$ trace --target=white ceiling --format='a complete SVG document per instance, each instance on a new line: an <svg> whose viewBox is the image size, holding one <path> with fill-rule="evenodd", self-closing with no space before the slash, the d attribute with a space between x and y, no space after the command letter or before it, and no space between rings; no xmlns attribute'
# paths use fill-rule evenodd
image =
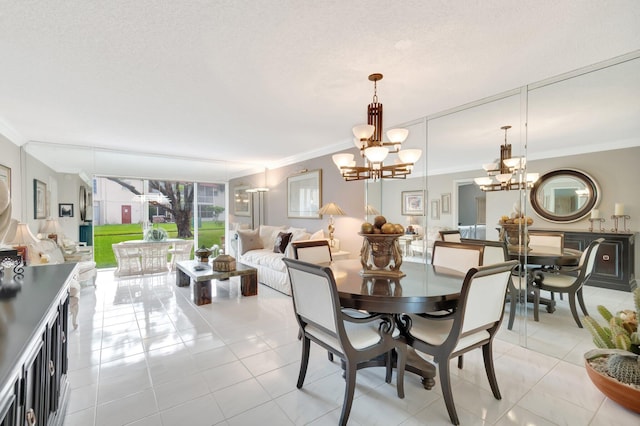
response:
<svg viewBox="0 0 640 426"><path fill-rule="evenodd" d="M211 170L222 167L228 177L246 167L270 167L351 147L351 126L365 121L366 104L372 99L372 85L366 77L375 71L385 74L377 93L385 106L386 125L402 123L640 49L640 3L636 0L520 0L453 1L449 0L275 1L112 0L105 2L82 0L0 0L0 132L19 145L29 142L36 148L51 144L42 159L60 171L71 171L75 157L58 144L200 160L202 166ZM499 138L501 124L491 124ZM477 155L466 161L478 163Z"/></svg>

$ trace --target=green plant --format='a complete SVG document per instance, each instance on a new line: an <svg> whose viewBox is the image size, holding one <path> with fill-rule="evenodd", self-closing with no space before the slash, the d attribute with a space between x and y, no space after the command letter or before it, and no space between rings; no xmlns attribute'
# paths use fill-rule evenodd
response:
<svg viewBox="0 0 640 426"><path fill-rule="evenodd" d="M597 310L609 326L602 326L593 318L589 316L585 316L585 326L592 333L594 344L599 348L619 349L629 351L632 349L632 344L636 345L640 345L640 337L638 334L638 323L637 312L640 312L640 287L633 292L633 297L636 311L626 310L622 310L613 315L607 308L602 305L598 305Z"/></svg>
<svg viewBox="0 0 640 426"><path fill-rule="evenodd" d="M640 358L637 353L640 338L638 334L638 321L637 314L640 310L640 286L632 293L636 311L628 310L617 311L615 315L602 305L597 306L597 310L609 326L602 326L593 317L585 316L585 325L592 335L594 344L600 349L592 350L584 355L589 362L601 358L605 359L606 371L608 375L623 383L640 385Z"/></svg>

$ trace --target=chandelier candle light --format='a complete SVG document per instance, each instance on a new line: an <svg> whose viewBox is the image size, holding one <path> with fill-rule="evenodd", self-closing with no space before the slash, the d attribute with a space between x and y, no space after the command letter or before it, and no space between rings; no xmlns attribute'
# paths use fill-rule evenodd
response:
<svg viewBox="0 0 640 426"><path fill-rule="evenodd" d="M334 233L335 229L333 215L344 215L346 214L336 203L330 202L321 207L319 214L323 215L328 214L330 215L330 219L328 227L329 234L330 246L331 250L335 250Z"/></svg>
<svg viewBox="0 0 640 426"><path fill-rule="evenodd" d="M511 157L511 144L507 144L507 132L512 126L506 125L500 128L505 131L504 143L500 148L500 158L498 163L489 163L483 164L483 168L487 173L488 176L474 179L475 183L479 186L482 191L495 191L516 189L526 189L532 187L539 177L539 173L526 173L526 157Z"/></svg>
<svg viewBox="0 0 640 426"><path fill-rule="evenodd" d="M369 75L369 80L374 82L374 93L372 103L368 105L367 124L358 125L353 128L354 142L365 161L364 166L357 166L353 154L345 153L336 154L331 157L346 181L389 178L404 179L411 173L414 165L420 157L422 152L420 149L400 149L409 134L408 130L400 128L391 129L387 131L388 142L382 141L383 119L383 105L378 102L377 91L377 82L383 78L382 74L377 73ZM398 158L394 164L384 165L383 163L389 153L398 153Z"/></svg>

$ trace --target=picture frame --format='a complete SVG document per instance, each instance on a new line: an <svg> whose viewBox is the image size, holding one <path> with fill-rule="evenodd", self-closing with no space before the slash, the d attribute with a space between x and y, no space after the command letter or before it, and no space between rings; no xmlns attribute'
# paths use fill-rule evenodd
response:
<svg viewBox="0 0 640 426"><path fill-rule="evenodd" d="M250 187L242 185L234 188L234 212L236 216L250 216L252 211L252 198L247 191Z"/></svg>
<svg viewBox="0 0 640 426"><path fill-rule="evenodd" d="M287 178L287 214L288 218L320 219L319 209L322 205L322 169L306 171Z"/></svg>
<svg viewBox="0 0 640 426"><path fill-rule="evenodd" d="M74 205L71 203L59 203L59 217L74 217Z"/></svg>
<svg viewBox="0 0 640 426"><path fill-rule="evenodd" d="M33 183L34 195L34 219L45 219L47 214L47 184L35 178Z"/></svg>
<svg viewBox="0 0 640 426"><path fill-rule="evenodd" d="M444 214L451 214L451 193L446 193L441 195L441 213Z"/></svg>
<svg viewBox="0 0 640 426"><path fill-rule="evenodd" d="M440 219L440 200L436 199L434 199L430 201L431 212L430 217L431 219L436 220Z"/></svg>
<svg viewBox="0 0 640 426"><path fill-rule="evenodd" d="M425 202L425 194L424 190L415 190L411 191L401 191L401 214L409 216L414 215L425 215L425 210L424 206Z"/></svg>
<svg viewBox="0 0 640 426"><path fill-rule="evenodd" d="M0 165L0 181L2 181L6 182L9 190L9 194L11 194L11 168L8 167L1 164Z"/></svg>

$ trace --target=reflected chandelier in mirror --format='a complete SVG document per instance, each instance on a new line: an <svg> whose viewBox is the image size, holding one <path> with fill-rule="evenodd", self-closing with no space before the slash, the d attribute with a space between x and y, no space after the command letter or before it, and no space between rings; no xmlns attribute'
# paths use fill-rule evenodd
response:
<svg viewBox="0 0 640 426"><path fill-rule="evenodd" d="M591 210L598 205L600 197L600 190L594 179L584 172L573 169L559 169L544 174L534 185L530 193L530 200L532 208L541 217L552 222L564 223L577 221L589 214Z"/></svg>

